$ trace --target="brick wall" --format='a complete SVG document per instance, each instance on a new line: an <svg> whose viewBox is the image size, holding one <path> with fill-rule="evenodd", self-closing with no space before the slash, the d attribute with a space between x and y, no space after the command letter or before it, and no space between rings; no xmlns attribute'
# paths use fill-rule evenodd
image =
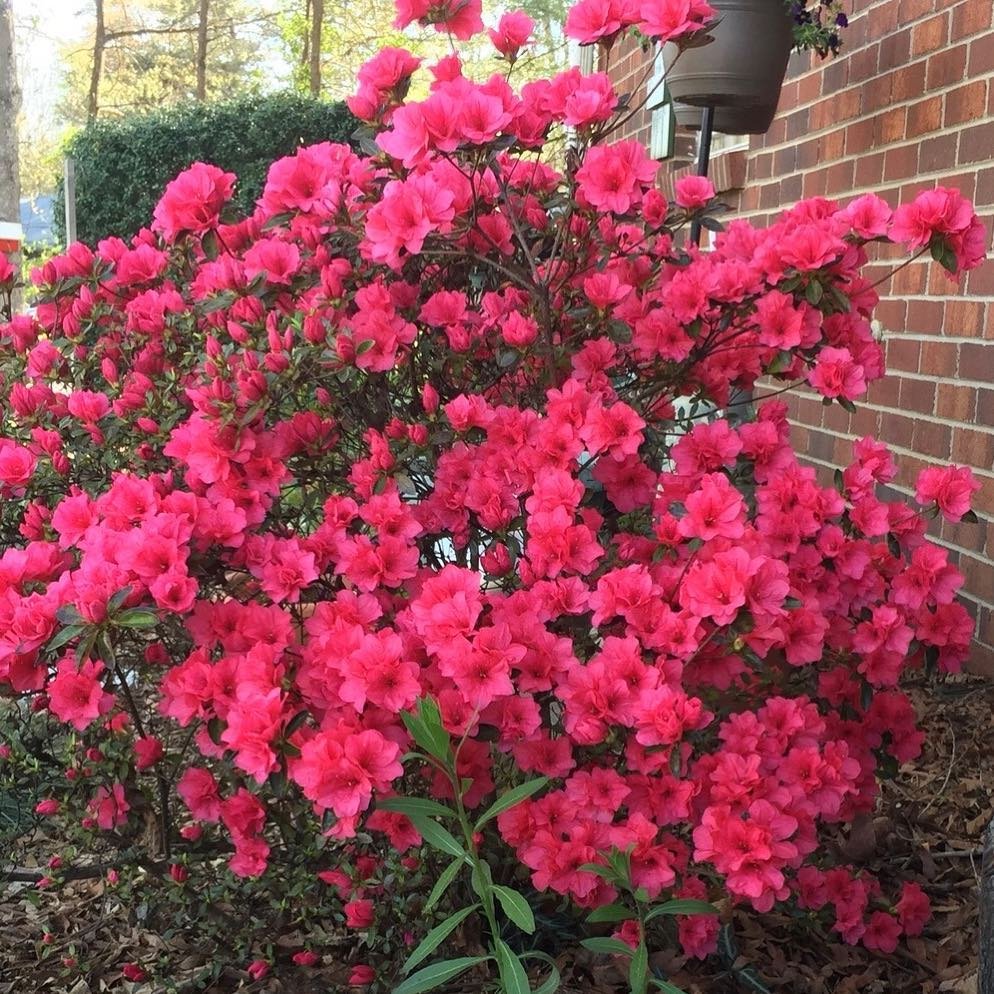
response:
<svg viewBox="0 0 994 994"><path fill-rule="evenodd" d="M722 192L735 215L761 222L801 197L826 196L843 201L873 190L894 204L931 185L954 185L971 197L990 228L994 226L994 31L991 0L855 0L843 56L825 63L800 53L792 56L777 115L768 134L752 138L748 151L719 154L712 170L716 179L742 187ZM888 377L873 386L853 416L800 390L789 399L796 449L826 473L849 458L851 440L870 433L891 444L902 467L896 487L906 495L918 470L928 462L955 462L972 466L983 485L975 503L981 523L936 526L934 537L949 548L966 578L966 595L977 622L973 668L994 674L994 523L994 390L994 262L989 261L956 286L933 263L917 262L895 275L878 310L887 354ZM647 56L630 45L614 52L610 71L621 92L632 89ZM670 175L688 160L685 144L682 159L669 164Z"/></svg>

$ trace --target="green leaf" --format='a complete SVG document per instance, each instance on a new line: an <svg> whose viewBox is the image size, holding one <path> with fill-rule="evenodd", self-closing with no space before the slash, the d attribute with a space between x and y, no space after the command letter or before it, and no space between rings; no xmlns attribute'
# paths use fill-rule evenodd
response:
<svg viewBox="0 0 994 994"><path fill-rule="evenodd" d="M729 969L738 957L738 949L737 944L731 924L727 923L720 930L718 939L717 950L722 962Z"/></svg>
<svg viewBox="0 0 994 994"><path fill-rule="evenodd" d="M847 398L840 396L836 398L839 405L850 414L855 413L856 408L853 402Z"/></svg>
<svg viewBox="0 0 994 994"><path fill-rule="evenodd" d="M401 715L407 729L418 745L429 755L450 766L453 761L449 736L443 725L437 704L430 698L420 698L417 703L417 709L414 713L406 712Z"/></svg>
<svg viewBox="0 0 994 994"><path fill-rule="evenodd" d="M622 955L630 958L633 954L633 950L623 941L609 937L592 937L580 941L582 946L595 953L607 955Z"/></svg>
<svg viewBox="0 0 994 994"><path fill-rule="evenodd" d="M481 860L472 866L471 884L475 893L485 902L488 908L493 908L493 884L492 875L489 864L485 860Z"/></svg>
<svg viewBox="0 0 994 994"><path fill-rule="evenodd" d="M493 892L507 917L523 931L529 934L533 934L535 930L535 924L533 911L524 896L512 889L496 884L493 888Z"/></svg>
<svg viewBox="0 0 994 994"><path fill-rule="evenodd" d="M219 242L217 234L214 230L209 230L202 235L201 244L205 254L210 261L217 260L219 253Z"/></svg>
<svg viewBox="0 0 994 994"><path fill-rule="evenodd" d="M226 726L222 719L216 716L210 718L207 724L208 734L214 744L220 746L222 742L221 736Z"/></svg>
<svg viewBox="0 0 994 994"><path fill-rule="evenodd" d="M384 810L412 816L453 818L456 814L450 808L429 799L403 796L396 796L382 799L377 802L377 807Z"/></svg>
<svg viewBox="0 0 994 994"><path fill-rule="evenodd" d="M546 786L549 781L549 777L541 777L529 781L516 787L499 797L484 813L476 823L475 830L479 831L485 824L500 814L535 794Z"/></svg>
<svg viewBox="0 0 994 994"><path fill-rule="evenodd" d="M617 875L613 868L594 863L587 863L579 867L579 871L592 873L611 883L620 883Z"/></svg>
<svg viewBox="0 0 994 994"><path fill-rule="evenodd" d="M282 734L284 738L288 738L304 724L309 715L308 710L300 710L290 721L285 727Z"/></svg>
<svg viewBox="0 0 994 994"><path fill-rule="evenodd" d="M392 994L420 994L432 990L453 979L472 967L484 962L491 957L465 957L442 961L433 964L413 974L398 986L394 988Z"/></svg>
<svg viewBox="0 0 994 994"><path fill-rule="evenodd" d="M441 874L432 889L422 911L426 914L432 910L447 890L465 863L462 858L456 858Z"/></svg>
<svg viewBox="0 0 994 994"><path fill-rule="evenodd" d="M431 929L406 960L402 968L402 973L408 974L412 968L416 966L428 957L466 918L480 907L478 903L455 912L438 925Z"/></svg>
<svg viewBox="0 0 994 994"><path fill-rule="evenodd" d="M756 994L772 994L771 990L762 980L753 967L747 965L746 967L733 971L734 977L740 984L748 989L756 992Z"/></svg>
<svg viewBox="0 0 994 994"><path fill-rule="evenodd" d="M69 603L58 608L55 616L57 621L64 625L76 625L85 624L85 621L74 606Z"/></svg>
<svg viewBox="0 0 994 994"><path fill-rule="evenodd" d="M962 516L961 521L973 524L979 523L978 515L971 509L966 511Z"/></svg>
<svg viewBox="0 0 994 994"><path fill-rule="evenodd" d="M639 944L635 951L630 964L629 973L629 982L631 994L645 994L647 982L648 966L648 953L644 938Z"/></svg>
<svg viewBox="0 0 994 994"><path fill-rule="evenodd" d="M521 954L521 960L534 959L538 959L550 966L550 976L535 990L534 994L556 994L561 982L561 976L557 965L551 956L539 951L529 951Z"/></svg>
<svg viewBox="0 0 994 994"><path fill-rule="evenodd" d="M502 939L496 938L496 955L503 994L531 994L530 986L526 972L521 962Z"/></svg>
<svg viewBox="0 0 994 994"><path fill-rule="evenodd" d="M291 221L294 215L288 211L271 216L262 226L262 231L268 231L274 228L284 226Z"/></svg>
<svg viewBox="0 0 994 994"><path fill-rule="evenodd" d="M79 662L83 662L91 655L100 632L99 627L87 627L76 649L76 657Z"/></svg>
<svg viewBox="0 0 994 994"><path fill-rule="evenodd" d="M712 904L698 899L673 899L656 906L646 915L645 920L647 922L664 915L718 915L718 910Z"/></svg>
<svg viewBox="0 0 994 994"><path fill-rule="evenodd" d="M407 814L410 819L422 836L426 843L436 849L461 858L468 863L470 858L458 840L446 829L430 819L420 815Z"/></svg>
<svg viewBox="0 0 994 994"><path fill-rule="evenodd" d="M767 366L767 372L772 375L776 375L789 369L793 361L793 353L785 350L777 353Z"/></svg>
<svg viewBox="0 0 994 994"><path fill-rule="evenodd" d="M86 625L69 625L63 628L52 638L48 641L47 645L48 651L55 652L80 635L86 630Z"/></svg>
<svg viewBox="0 0 994 994"><path fill-rule="evenodd" d="M125 586L114 593L108 603L107 608L109 614L114 614L121 606L130 594L131 590L131 586Z"/></svg>
<svg viewBox="0 0 994 994"><path fill-rule="evenodd" d="M687 994L684 990L669 982L660 978L650 977L650 983L665 994Z"/></svg>
<svg viewBox="0 0 994 994"><path fill-rule="evenodd" d="M629 920L635 917L634 912L623 905L617 904L610 904L596 909L586 918L587 922L592 924L597 923L612 923L622 921Z"/></svg>
<svg viewBox="0 0 994 994"><path fill-rule="evenodd" d="M145 608L133 608L120 613L113 619L113 623L117 626L136 629L147 629L155 627L159 621L157 614L152 610Z"/></svg>
<svg viewBox="0 0 994 994"><path fill-rule="evenodd" d="M813 279L807 283L805 294L806 299L812 306L817 306L822 299L824 290L822 284L818 281Z"/></svg>

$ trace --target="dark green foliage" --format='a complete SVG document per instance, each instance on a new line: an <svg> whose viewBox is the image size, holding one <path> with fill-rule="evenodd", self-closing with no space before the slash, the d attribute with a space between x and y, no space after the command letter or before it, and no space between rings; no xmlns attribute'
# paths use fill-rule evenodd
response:
<svg viewBox="0 0 994 994"><path fill-rule="evenodd" d="M111 234L127 238L150 223L153 209L167 183L195 160L209 162L237 174L236 207L249 213L262 189L270 163L293 152L297 146L324 141L349 142L357 124L343 103L330 103L291 93L263 96L247 96L226 103L182 105L151 114L96 121L77 133L69 142L65 153L75 159L78 238L91 244ZM63 190L60 183L54 210L59 241L64 239Z"/></svg>

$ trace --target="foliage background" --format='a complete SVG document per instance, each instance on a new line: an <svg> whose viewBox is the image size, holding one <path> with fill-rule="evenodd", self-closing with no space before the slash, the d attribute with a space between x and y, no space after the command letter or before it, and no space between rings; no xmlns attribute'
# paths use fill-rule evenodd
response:
<svg viewBox="0 0 994 994"><path fill-rule="evenodd" d="M75 135L67 144L66 153L75 160L77 228L78 239L91 244L111 235L128 238L146 224L167 183L196 160L210 162L237 175L236 205L249 214L263 187L267 170L274 160L293 153L298 146L324 141L349 142L357 123L343 103L319 100L292 93L265 96L249 95L218 104L187 104L153 113L121 119L96 119ZM59 239L64 238L64 193L59 186L54 211Z"/></svg>

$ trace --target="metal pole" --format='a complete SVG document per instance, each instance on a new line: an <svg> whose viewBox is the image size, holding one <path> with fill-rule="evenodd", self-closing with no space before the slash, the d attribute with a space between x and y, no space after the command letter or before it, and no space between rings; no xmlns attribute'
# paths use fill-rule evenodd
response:
<svg viewBox="0 0 994 994"><path fill-rule="evenodd" d="M713 129L714 111L713 105L703 108L696 170L696 174L700 176L708 176ZM691 225L690 238L691 243L699 246L701 235L701 223L696 219Z"/></svg>
<svg viewBox="0 0 994 994"><path fill-rule="evenodd" d="M66 249L77 241L76 202L75 200L76 194L74 160L68 156L64 161L64 196Z"/></svg>

